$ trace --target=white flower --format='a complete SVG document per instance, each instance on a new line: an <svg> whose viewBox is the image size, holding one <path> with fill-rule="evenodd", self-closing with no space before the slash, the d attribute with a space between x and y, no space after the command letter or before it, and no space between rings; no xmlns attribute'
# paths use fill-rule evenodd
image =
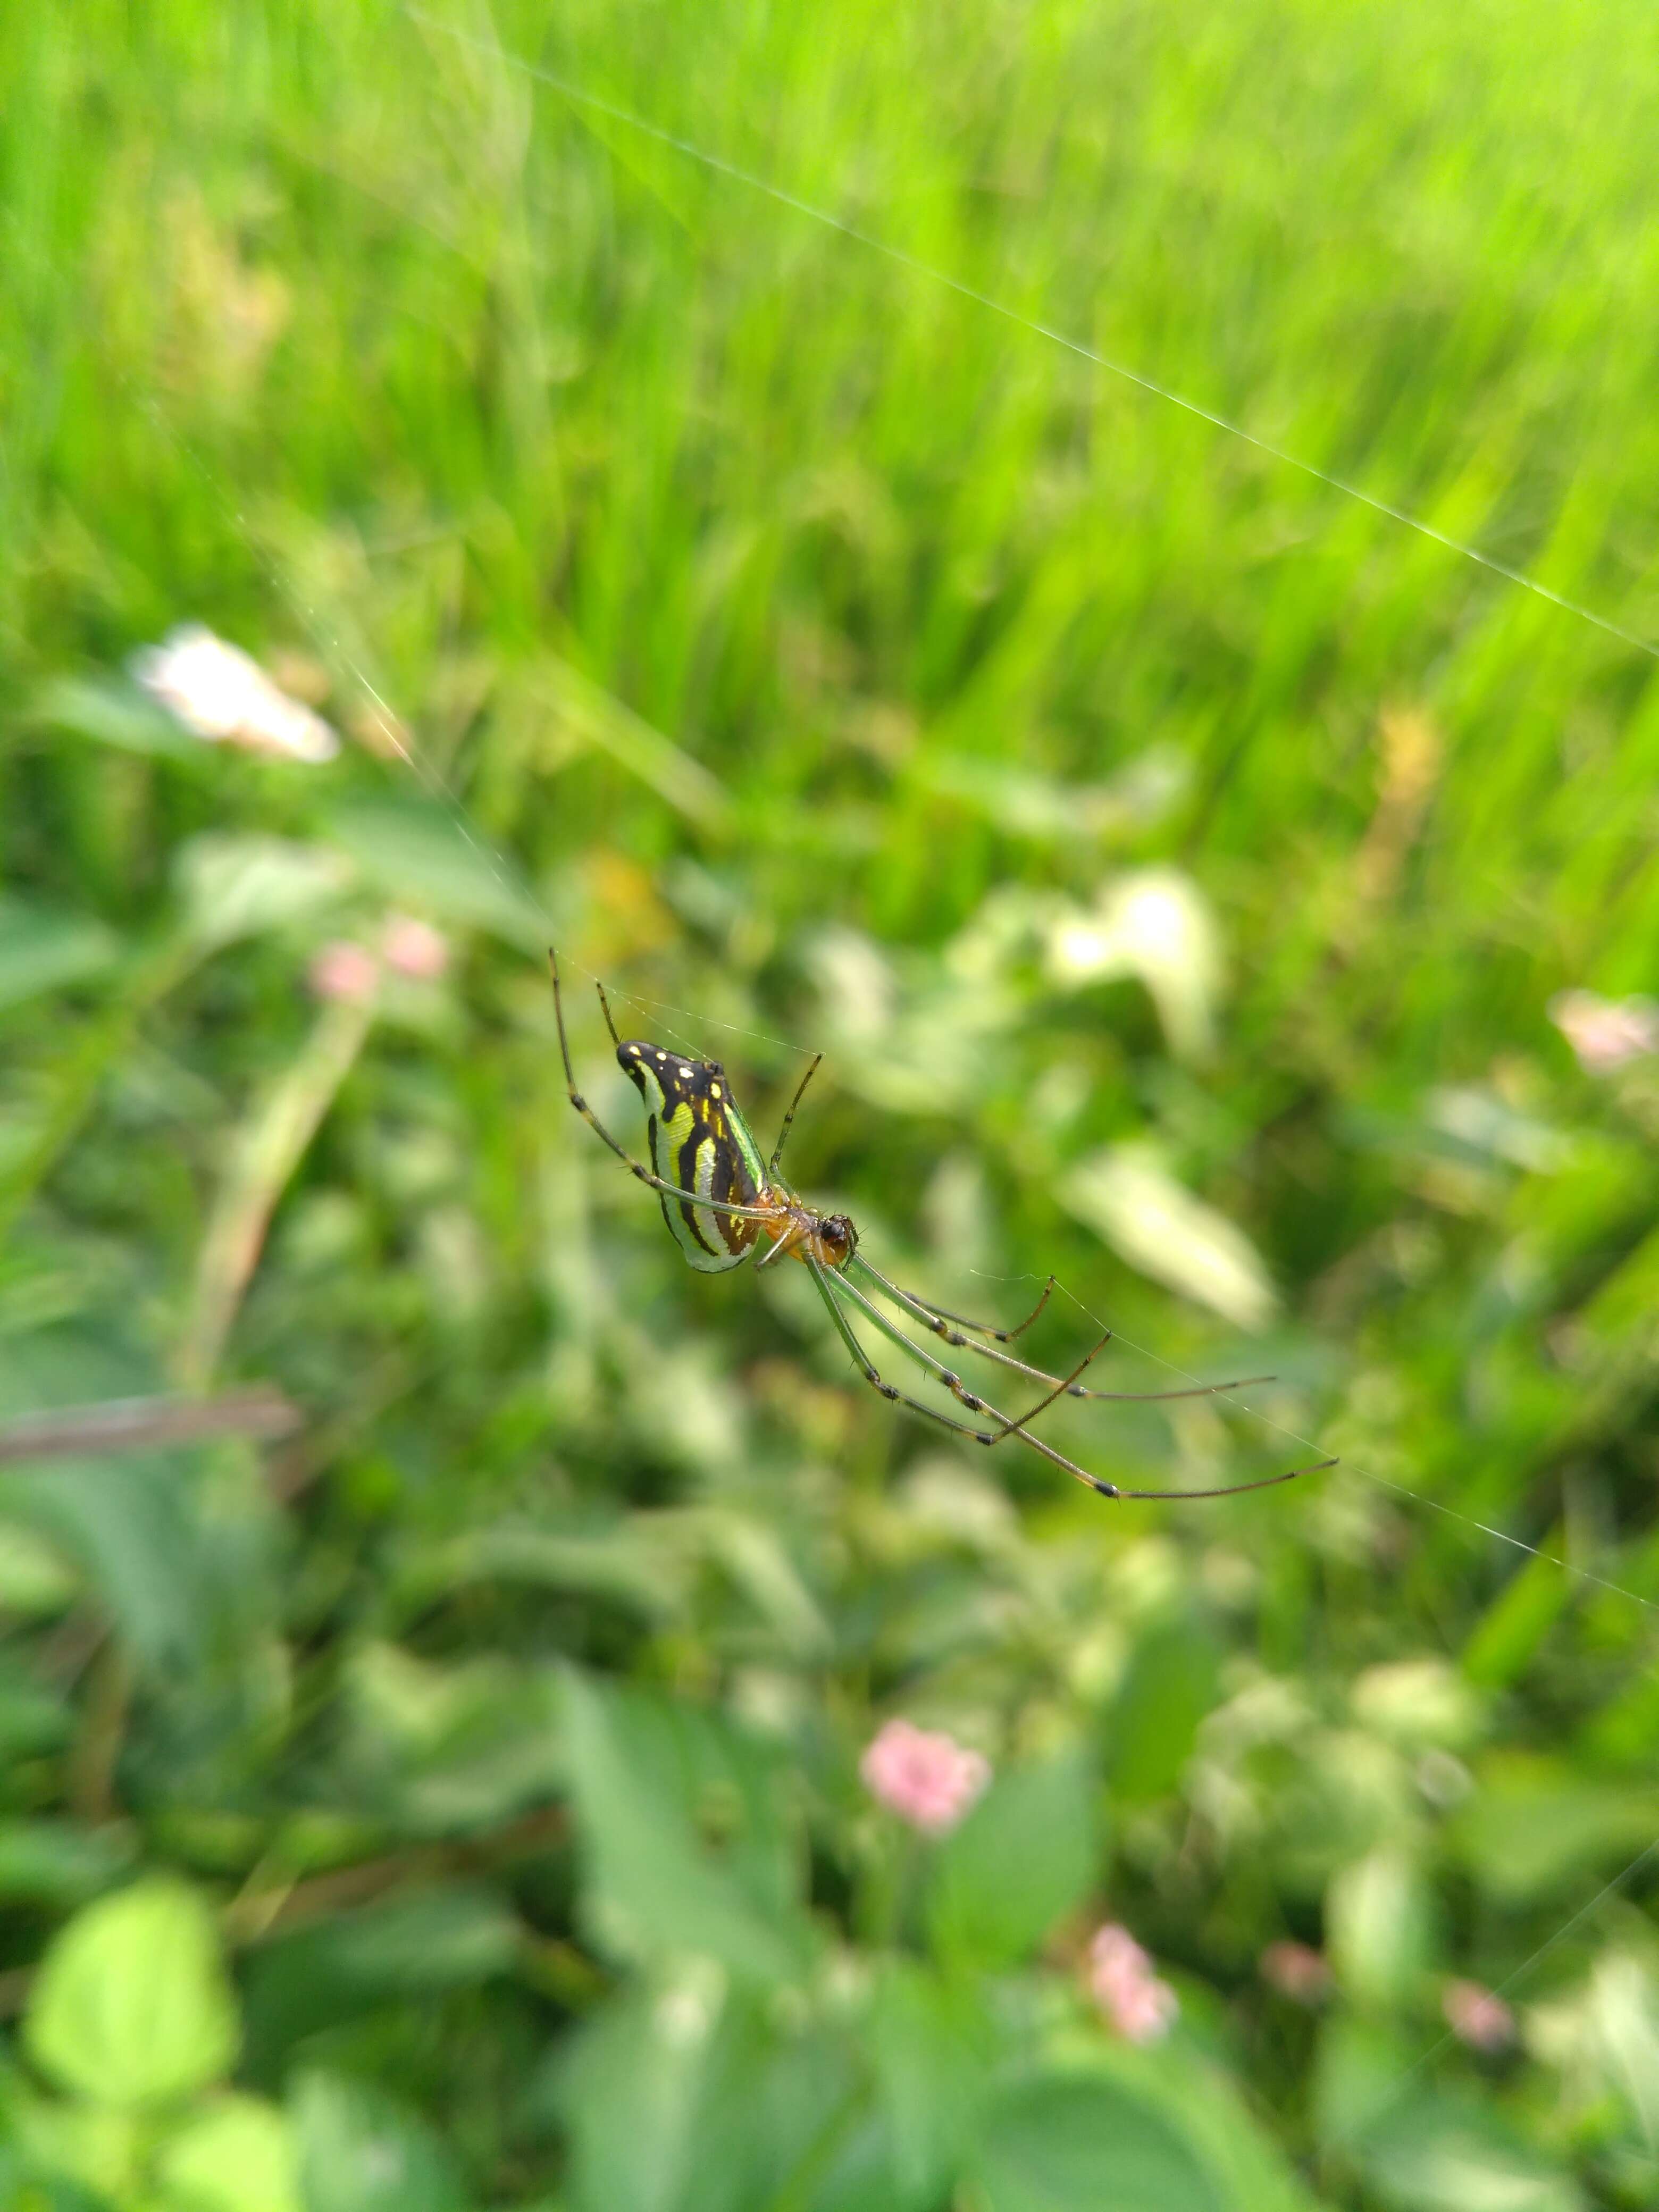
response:
<svg viewBox="0 0 1659 2212"><path fill-rule="evenodd" d="M1152 867L1131 872L1104 885L1093 908L1069 908L1056 917L1049 930L1047 949L1048 971L1053 980L1069 988L1127 975L1138 977L1152 997L1171 1049L1185 1058L1201 1058L1212 1048L1215 1006L1221 990L1222 966L1219 936L1208 905L1191 878L1170 867Z"/></svg>
<svg viewBox="0 0 1659 2212"><path fill-rule="evenodd" d="M1659 1052L1659 1008L1651 999L1638 996L1611 1001L1585 989L1560 992L1548 1002L1549 1018L1565 1037L1585 1071L1596 1074L1612 1073L1632 1060Z"/></svg>
<svg viewBox="0 0 1659 2212"><path fill-rule="evenodd" d="M208 742L231 742L252 751L315 763L333 758L340 744L331 726L307 707L282 691L251 657L196 623L176 627L161 645L141 649L129 664L135 679L191 732Z"/></svg>

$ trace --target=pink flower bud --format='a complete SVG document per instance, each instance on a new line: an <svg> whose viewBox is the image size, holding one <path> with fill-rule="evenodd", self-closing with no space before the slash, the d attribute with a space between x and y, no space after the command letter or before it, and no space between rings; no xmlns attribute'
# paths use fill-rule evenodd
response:
<svg viewBox="0 0 1659 2212"><path fill-rule="evenodd" d="M1450 1979L1442 1992L1442 2010L1450 2029L1460 2040L1476 2051L1490 2053L1505 2049L1515 2041L1515 2018L1510 2006L1494 1992L1471 1980Z"/></svg>
<svg viewBox="0 0 1659 2212"><path fill-rule="evenodd" d="M958 1824L991 1778L988 1763L979 1753L961 1746L946 1734L925 1731L900 1718L887 1723L867 1747L860 1760L860 1774L873 1797L909 1825L929 1835L943 1835Z"/></svg>
<svg viewBox="0 0 1659 2212"><path fill-rule="evenodd" d="M434 927L416 918L404 915L388 916L381 941L381 951L387 964L402 975L415 980L434 980L445 974L451 955L447 939Z"/></svg>
<svg viewBox="0 0 1659 2212"><path fill-rule="evenodd" d="M1265 1948L1258 1962L1260 1973L1271 1987L1295 2003L1312 2007L1328 1994L1333 1979L1330 1967L1321 1953L1309 1946L1292 1941L1279 1941Z"/></svg>
<svg viewBox="0 0 1659 2212"><path fill-rule="evenodd" d="M1180 2008L1176 1991L1154 1973L1149 1955L1121 1923L1105 1923L1095 1933L1088 1953L1088 1979L1091 1991L1109 2027L1127 2040L1143 2045L1156 2042L1166 2035Z"/></svg>
<svg viewBox="0 0 1659 2212"><path fill-rule="evenodd" d="M315 995L325 1000L361 1003L374 996L380 979L380 963L374 954L360 945L346 940L335 940L322 947L314 957L309 969L309 982Z"/></svg>

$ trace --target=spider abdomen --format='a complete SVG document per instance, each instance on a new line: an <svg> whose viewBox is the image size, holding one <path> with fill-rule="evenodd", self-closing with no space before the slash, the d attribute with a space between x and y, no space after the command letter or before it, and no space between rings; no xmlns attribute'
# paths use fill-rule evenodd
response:
<svg viewBox="0 0 1659 2212"><path fill-rule="evenodd" d="M728 1092L720 1063L687 1058L643 1040L628 1040L617 1045L617 1059L641 1093L647 1112L647 1143L653 1170L660 1178L708 1203L699 1205L690 1197L660 1198L665 1221L690 1266L700 1272L725 1272L744 1263L756 1246L758 1224L715 1209L721 1206L764 1203L765 1172L754 1138Z"/></svg>

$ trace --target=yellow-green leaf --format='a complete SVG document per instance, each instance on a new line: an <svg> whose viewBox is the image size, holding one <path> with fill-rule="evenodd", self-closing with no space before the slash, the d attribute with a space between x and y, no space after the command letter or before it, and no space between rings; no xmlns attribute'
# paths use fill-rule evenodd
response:
<svg viewBox="0 0 1659 2212"><path fill-rule="evenodd" d="M29 2007L25 2030L26 2047L40 2070L63 2088L101 2104L124 2106L154 2103L189 2094L222 2077L229 2068L240 2039L236 2014L211 1914L199 1898L177 1882L152 1880L91 1904L71 1921L49 1949Z"/></svg>

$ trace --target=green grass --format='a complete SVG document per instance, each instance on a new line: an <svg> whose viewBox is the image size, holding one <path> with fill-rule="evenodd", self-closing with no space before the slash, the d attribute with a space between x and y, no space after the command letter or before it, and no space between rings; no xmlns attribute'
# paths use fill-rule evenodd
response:
<svg viewBox="0 0 1659 2212"><path fill-rule="evenodd" d="M1546 1014L1556 991L1654 987L1654 660L1041 335L1038 322L1659 641L1650 11L1241 3L807 10L505 5L427 20L388 6L94 5L0 33L0 1415L189 1383L276 1381L306 1412L299 1441L0 1468L0 1984L23 2018L0 2153L44 2203L282 2212L378 2205L1063 2211L1133 2171L1146 2205L1636 2206L1653 2198L1659 1990L1653 1863L1572 1921L1652 1834L1656 1206L1652 1071L1582 1073ZM969 1461L859 1388L805 1282L701 1279L567 1107L539 945L638 1002L623 1024L723 1056L767 1135L811 1048L829 1054L791 1143L796 1179L853 1211L878 1261L967 1310L1018 1315L1047 1272L1121 1334L1120 1386L1274 1369L1260 1410L1066 1413L1053 1434L1119 1481L1240 1480L1328 1448L1342 1472L1237 1505L1108 1509L1013 1447ZM194 2127L234 2069L247 2125L305 2172L255 2192L247 2146L198 2151L106 2050L92 2116L52 2116L55 1932L137 1872L182 1875L219 1914L244 2039L191 2076ZM348 742L326 769L198 747L141 707L128 656L193 618L307 686ZM1069 975L1057 934L1153 869L1211 919L1222 953L1207 1048L1145 975ZM893 1714L946 1727L992 1759L998 1792L948 1845L913 1844L870 1808L857 1755ZM390 986L362 1051L304 987L319 944L376 933L390 908L447 931L450 975ZM1102 2035L1077 1978L1087 1934L1121 1918L1179 1984L1182 2025L1146 2054ZM1516 1973L1523 2052L1437 2051L1444 1979ZM1007 316L501 60L499 47L990 296ZM1310 2012L1263 1986L1259 1954L1288 1936L1328 1950L1332 1991ZM591 1002L576 1004L582 1079L619 1131L636 1117ZM77 1922L125 2003L162 1971L122 1920ZM1146 1164L1209 1209L1180 1237L1146 1230ZM1182 1295L1232 1224L1254 1291ZM1034 1342L1063 1362L1091 1323L1059 1298Z"/></svg>

